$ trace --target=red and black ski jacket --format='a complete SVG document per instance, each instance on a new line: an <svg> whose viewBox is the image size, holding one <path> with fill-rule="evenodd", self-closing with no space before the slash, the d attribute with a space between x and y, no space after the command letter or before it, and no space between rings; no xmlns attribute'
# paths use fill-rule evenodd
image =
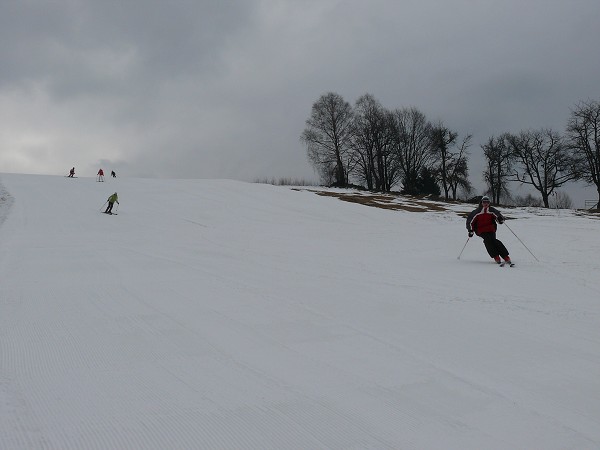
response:
<svg viewBox="0 0 600 450"><path fill-rule="evenodd" d="M498 223L502 224L506 218L495 208L491 206L487 206L479 205L479 207L471 212L467 218L466 223L466 227L469 232L472 231L479 236L483 233L490 232L496 232Z"/></svg>

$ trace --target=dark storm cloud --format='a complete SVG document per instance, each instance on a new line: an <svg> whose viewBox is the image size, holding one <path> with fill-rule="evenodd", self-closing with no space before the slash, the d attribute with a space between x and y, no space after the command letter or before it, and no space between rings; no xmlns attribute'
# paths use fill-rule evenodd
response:
<svg viewBox="0 0 600 450"><path fill-rule="evenodd" d="M174 2L154 1L132 2L100 1L83 2L67 1L39 2L8 2L2 14L2 54L4 67L0 76L4 85L26 81L46 82L61 95L74 95L89 90L101 92L139 85L155 86L182 76L213 76L218 73L220 65L219 56L223 46L239 32L252 14L248 7L252 3L240 2L234 6L227 2Z"/></svg>

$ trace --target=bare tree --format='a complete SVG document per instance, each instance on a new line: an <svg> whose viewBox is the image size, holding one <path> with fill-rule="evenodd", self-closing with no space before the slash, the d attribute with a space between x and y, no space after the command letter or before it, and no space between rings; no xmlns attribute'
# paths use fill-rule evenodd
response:
<svg viewBox="0 0 600 450"><path fill-rule="evenodd" d="M321 96L313 105L310 118L306 120L306 127L300 138L306 144L309 159L324 180L329 182L332 177L337 186L346 186L348 182L348 175L350 163L348 156L351 147L352 135L352 119L353 115L351 106L339 94L331 92Z"/></svg>
<svg viewBox="0 0 600 450"><path fill-rule="evenodd" d="M372 136L377 133L377 121L379 104L370 95L365 95L357 100L354 110L353 138L352 153L357 169L356 176L360 182L365 184L368 190L375 190L375 175L376 171L375 166L376 162L375 153L375 140Z"/></svg>
<svg viewBox="0 0 600 450"><path fill-rule="evenodd" d="M487 143L481 146L486 160L486 169L483 174L484 181L486 182L488 190L492 197L492 201L496 204L499 204L502 197L509 197L510 195L508 188L509 175L511 174L514 156L508 142L508 135L504 134L496 138L493 136L489 138Z"/></svg>
<svg viewBox="0 0 600 450"><path fill-rule="evenodd" d="M459 185L466 187L470 186L468 179L468 171L466 157L467 153L466 151L470 144L471 136L468 135L458 144L458 133L451 130L439 122L436 126L432 127L432 145L431 149L434 159L434 172L444 191L445 200L449 200L451 191L455 201L456 199L456 192Z"/></svg>
<svg viewBox="0 0 600 450"><path fill-rule="evenodd" d="M450 168L450 174L448 178L449 185L452 193L452 199L457 201L458 190L461 189L464 193L468 195L473 191L473 187L469 179L469 174L467 157L467 153L465 149L464 155L456 159L452 164Z"/></svg>
<svg viewBox="0 0 600 450"><path fill-rule="evenodd" d="M400 181L401 173L401 169L398 158L394 145L396 133L396 124L393 113L388 110L383 110L382 123L382 132L380 138L376 147L378 160L378 171L382 191L388 192Z"/></svg>
<svg viewBox="0 0 600 450"><path fill-rule="evenodd" d="M567 182L578 178L578 173L575 166L575 161L562 136L550 129L522 131L518 136L511 135L508 139L518 164L513 172L512 179L532 186L541 194L544 207L549 208L550 195L558 188Z"/></svg>
<svg viewBox="0 0 600 450"><path fill-rule="evenodd" d="M584 102L580 102L572 111L567 127L567 135L568 143L574 155L577 159L581 178L587 182L595 185L597 189L599 202L600 202L600 102L596 101L588 101Z"/></svg>
<svg viewBox="0 0 600 450"><path fill-rule="evenodd" d="M354 113L354 144L353 149L359 172L359 176L366 184L368 189L373 190L389 192L391 188L399 179L399 169L395 161L392 147L394 135L393 130L393 118L390 112L384 108L372 95L367 94L360 97L355 104Z"/></svg>
<svg viewBox="0 0 600 450"><path fill-rule="evenodd" d="M394 150L401 172L403 188L403 192L408 193L415 193L414 190L417 185L417 181L423 168L430 168L432 161L431 144L432 146L432 126L424 114L414 107L410 108L398 109L393 112L395 125Z"/></svg>

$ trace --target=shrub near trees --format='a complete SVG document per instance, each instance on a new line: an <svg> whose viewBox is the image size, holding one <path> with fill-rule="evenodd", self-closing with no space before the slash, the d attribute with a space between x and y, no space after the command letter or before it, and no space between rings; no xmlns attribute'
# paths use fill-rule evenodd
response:
<svg viewBox="0 0 600 450"><path fill-rule="evenodd" d="M308 158L325 184L343 187L355 183L373 191L388 192L401 183L403 193L439 195L443 192L443 198L457 200L459 191L468 196L473 189L469 179L468 160L471 135L460 137L457 131L451 130L441 122L433 124L416 107L387 110L370 94L361 95L353 107L338 94L330 92L323 95L314 103L301 139L307 146ZM546 208L551 207L551 199L562 206L572 204L566 195L556 190L569 181L581 180L596 185L600 201L600 102L586 101L578 104L572 111L564 136L552 129L526 130L516 134L506 133L491 138L481 146L486 162L483 178L495 204L510 198L509 182L529 185L541 195L541 202ZM531 195L527 203L536 202Z"/></svg>

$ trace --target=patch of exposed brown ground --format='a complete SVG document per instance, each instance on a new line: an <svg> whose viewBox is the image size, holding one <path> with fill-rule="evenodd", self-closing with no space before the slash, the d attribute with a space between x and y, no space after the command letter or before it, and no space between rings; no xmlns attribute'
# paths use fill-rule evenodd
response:
<svg viewBox="0 0 600 450"><path fill-rule="evenodd" d="M460 212L444 205L465 205L472 209L477 206L461 202L449 201L447 202L441 199L429 199L406 195L400 195L392 193L374 193L366 191L341 192L335 191L322 191L310 189L292 188L297 191L307 190L321 196L334 197L346 202L355 203L367 206L391 210L401 210L411 212L452 212L462 217L467 217L471 209ZM600 210L574 210L575 214L595 219L600 219ZM506 208L510 209L515 207L503 205L502 208Z"/></svg>
<svg viewBox="0 0 600 450"><path fill-rule="evenodd" d="M374 207L393 210L403 210L412 212L443 211L448 211L448 209L437 203L430 201L426 201L413 197L406 196L400 197L390 194L352 193L347 193L324 191L315 191L317 195L327 196L339 198L340 200L364 205Z"/></svg>

